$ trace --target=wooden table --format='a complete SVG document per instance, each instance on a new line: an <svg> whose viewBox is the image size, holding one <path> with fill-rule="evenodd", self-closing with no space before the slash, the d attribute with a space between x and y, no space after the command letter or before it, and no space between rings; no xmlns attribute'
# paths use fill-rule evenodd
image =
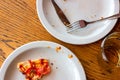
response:
<svg viewBox="0 0 120 80"><path fill-rule="evenodd" d="M60 41L56 39L47 32L43 27L38 18L36 10L36 0L0 0L0 67L4 61L8 56L11 52L20 46L29 42L39 40L47 40L55 42L63 45L68 48L75 53L75 54L79 59L84 67L87 78L87 80L120 80L120 74L113 77L112 74L113 73L112 70L107 69L103 69L105 68L101 66L99 55L100 57L100 47L102 39L96 42L91 44L78 46L65 43ZM118 20L118 21L114 28L110 33L114 32L115 31L120 31L120 20Z"/></svg>

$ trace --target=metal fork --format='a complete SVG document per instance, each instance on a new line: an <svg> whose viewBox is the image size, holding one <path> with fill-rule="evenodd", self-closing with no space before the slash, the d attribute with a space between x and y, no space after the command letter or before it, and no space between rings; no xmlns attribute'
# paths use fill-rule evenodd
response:
<svg viewBox="0 0 120 80"><path fill-rule="evenodd" d="M101 21L106 20L110 20L115 19L120 17L120 13L113 15L108 17L97 20L88 22L84 20L79 20L71 24L67 25L67 32L71 32L78 29L86 27L89 23L90 24Z"/></svg>

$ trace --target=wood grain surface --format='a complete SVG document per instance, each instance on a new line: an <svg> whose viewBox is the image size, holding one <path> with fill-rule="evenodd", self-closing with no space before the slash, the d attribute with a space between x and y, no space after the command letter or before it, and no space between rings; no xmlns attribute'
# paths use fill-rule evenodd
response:
<svg viewBox="0 0 120 80"><path fill-rule="evenodd" d="M88 80L120 80L120 70L119 69L115 70L112 70L107 67L108 66L103 66L104 62L102 63L101 59L100 46L103 39L100 40L94 43L86 45L82 45L78 46L65 43L60 41L56 39L47 32L43 27L43 26L39 20L37 15L36 8L36 0L0 0L0 66L2 65L4 61L11 53L14 50L20 46L27 43L32 41L45 40L52 41L61 44L66 47L68 48L75 53L75 54L79 59L84 67L87 79ZM118 20L118 21L114 28L110 33L117 31L120 31L120 20ZM115 73L116 75L113 74ZM119 72L117 72L118 70Z"/></svg>

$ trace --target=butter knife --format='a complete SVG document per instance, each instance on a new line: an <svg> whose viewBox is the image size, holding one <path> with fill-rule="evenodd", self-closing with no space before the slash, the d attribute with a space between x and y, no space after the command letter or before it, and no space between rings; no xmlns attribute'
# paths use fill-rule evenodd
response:
<svg viewBox="0 0 120 80"><path fill-rule="evenodd" d="M70 24L69 20L67 18L64 13L57 4L54 0L51 0L52 3L55 9L57 14L64 25L66 26Z"/></svg>

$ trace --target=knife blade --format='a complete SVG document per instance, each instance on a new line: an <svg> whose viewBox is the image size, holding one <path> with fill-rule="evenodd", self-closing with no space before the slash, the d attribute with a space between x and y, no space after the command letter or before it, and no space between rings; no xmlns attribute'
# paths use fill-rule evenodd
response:
<svg viewBox="0 0 120 80"><path fill-rule="evenodd" d="M67 18L64 13L54 0L51 0L52 3L55 9L57 14L64 25L67 26L70 24L69 20Z"/></svg>

